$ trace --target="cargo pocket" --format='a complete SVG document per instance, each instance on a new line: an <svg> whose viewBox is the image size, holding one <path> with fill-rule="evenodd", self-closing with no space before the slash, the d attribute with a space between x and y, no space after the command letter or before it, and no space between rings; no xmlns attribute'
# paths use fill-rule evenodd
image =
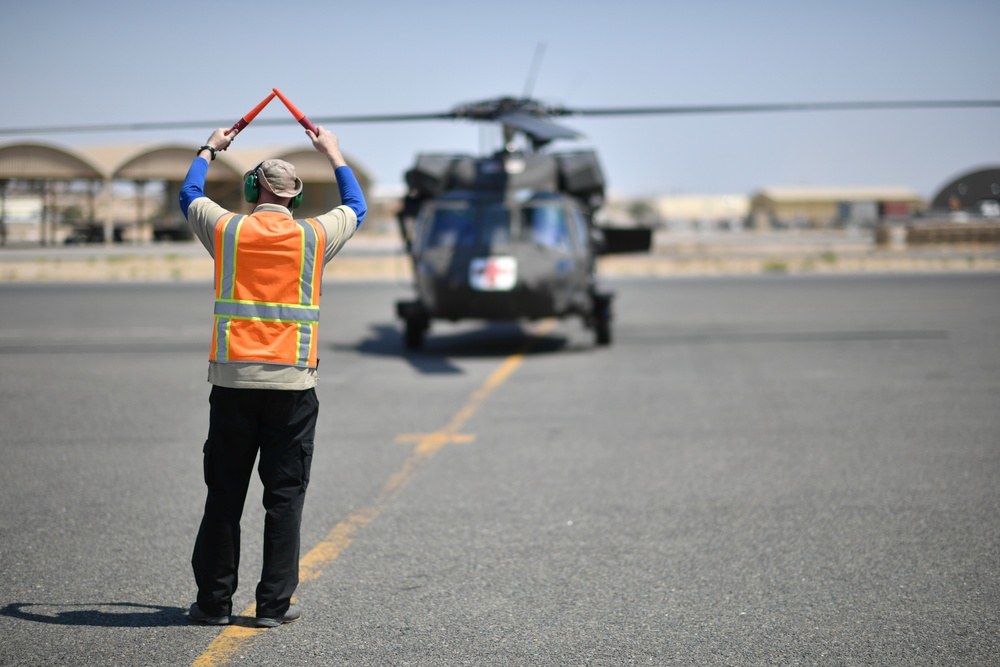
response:
<svg viewBox="0 0 1000 667"><path fill-rule="evenodd" d="M303 489L307 488L309 483L311 466L314 449L314 440L301 441L300 450L302 469L302 485Z"/></svg>
<svg viewBox="0 0 1000 667"><path fill-rule="evenodd" d="M212 484L210 473L211 468L210 463L210 441L207 438L203 446L203 475L206 486L211 488Z"/></svg>

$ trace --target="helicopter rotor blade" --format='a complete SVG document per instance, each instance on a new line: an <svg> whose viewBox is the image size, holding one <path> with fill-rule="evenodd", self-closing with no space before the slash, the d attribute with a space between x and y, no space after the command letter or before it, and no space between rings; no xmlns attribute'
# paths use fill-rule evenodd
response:
<svg viewBox="0 0 1000 667"><path fill-rule="evenodd" d="M401 122L429 120L451 120L457 117L453 112L441 112L437 113L421 113L399 114L371 115L339 116L333 116L315 117L313 122L320 123L336 124L347 123Z"/></svg>
<svg viewBox="0 0 1000 667"><path fill-rule="evenodd" d="M14 128L0 128L0 136L69 133L107 132L116 132L202 128L212 128L228 126L230 121L214 120L201 120L199 121L160 121L129 123L30 127ZM452 111L440 113L427 113L312 117L313 123L318 124L420 121L425 120L449 120L457 117ZM254 121L255 126L295 125L299 123L295 119L281 118L263 119L258 117Z"/></svg>
<svg viewBox="0 0 1000 667"><path fill-rule="evenodd" d="M521 131L536 141L546 142L558 139L574 139L583 135L577 131L553 122L544 117L537 116L523 111L513 111L497 116L496 121L505 125Z"/></svg>
<svg viewBox="0 0 1000 667"><path fill-rule="evenodd" d="M551 122L547 118L569 116L590 117L715 114L740 113L904 109L1000 108L1000 100L923 100L740 104L586 108L548 107L527 99L500 98L470 105L464 105L447 112L313 117L313 123L330 125L341 124L467 119L477 121L497 121L530 134L543 141L578 138L582 134ZM0 136L103 132L116 132L228 127L230 120L200 120L196 121L173 121L0 128ZM255 126L293 125L298 121L288 118L258 119L253 120Z"/></svg>
<svg viewBox="0 0 1000 667"><path fill-rule="evenodd" d="M544 42L540 42L536 47L536 49L522 95L522 98L528 98L532 95L534 87L540 67L542 58L544 55L546 46Z"/></svg>
<svg viewBox="0 0 1000 667"><path fill-rule="evenodd" d="M1000 107L1000 100L905 100L903 101L858 101L836 102L791 103L692 105L603 108L557 108L552 110L552 115L585 116L671 115L808 111L824 111L902 109L986 108Z"/></svg>

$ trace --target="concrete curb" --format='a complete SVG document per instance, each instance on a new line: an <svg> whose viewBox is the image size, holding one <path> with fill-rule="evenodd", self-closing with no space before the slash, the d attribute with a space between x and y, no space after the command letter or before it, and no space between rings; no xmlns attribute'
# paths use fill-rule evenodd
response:
<svg viewBox="0 0 1000 667"><path fill-rule="evenodd" d="M608 277L657 277L713 275L945 272L1000 271L1000 251L971 248L966 251L949 248L940 252L876 251L858 254L842 254L803 252L768 252L755 255L734 255L706 253L678 253L604 257L598 262L598 275ZM158 254L110 254L102 256L48 256L0 260L0 283L61 282L212 282L213 260L206 255L166 253ZM345 255L337 257L326 269L324 280L388 280L408 283L413 279L408 257L397 255Z"/></svg>

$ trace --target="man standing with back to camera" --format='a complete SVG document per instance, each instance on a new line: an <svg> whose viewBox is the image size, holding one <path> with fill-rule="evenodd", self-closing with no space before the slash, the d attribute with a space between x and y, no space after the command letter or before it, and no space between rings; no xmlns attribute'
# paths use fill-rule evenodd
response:
<svg viewBox="0 0 1000 667"><path fill-rule="evenodd" d="M268 628L299 619L301 610L290 602L298 583L300 524L311 463L318 408L316 393L319 304L323 268L361 225L367 206L356 179L341 153L337 136L319 126L314 133L306 131L316 150L328 158L334 171L343 204L316 218L294 219L291 212L300 202L303 186L292 164L281 160L265 160L244 176L244 196L255 207L248 216L230 212L204 195L204 185L209 165L219 151L227 150L236 134L225 128L216 129L197 153L180 191L180 205L195 234L215 260L215 322L209 359L210 425L204 448L204 474L208 494L191 562L199 592L188 613L191 620L212 625L229 625L238 578L240 547L240 520L251 475L259 451L258 472L264 487L265 518L262 573L256 592L256 627Z"/></svg>

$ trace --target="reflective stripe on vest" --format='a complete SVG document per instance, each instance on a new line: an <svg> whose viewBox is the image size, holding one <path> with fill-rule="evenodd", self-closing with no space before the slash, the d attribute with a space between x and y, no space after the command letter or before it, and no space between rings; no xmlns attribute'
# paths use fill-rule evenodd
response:
<svg viewBox="0 0 1000 667"><path fill-rule="evenodd" d="M325 245L325 229L313 219L296 220L294 229L288 223L293 222L281 213L264 212L253 216L233 214L217 223L215 232L216 278L215 324L210 359L217 362L252 362L315 368L318 361L316 351L322 266L322 249Z"/></svg>

